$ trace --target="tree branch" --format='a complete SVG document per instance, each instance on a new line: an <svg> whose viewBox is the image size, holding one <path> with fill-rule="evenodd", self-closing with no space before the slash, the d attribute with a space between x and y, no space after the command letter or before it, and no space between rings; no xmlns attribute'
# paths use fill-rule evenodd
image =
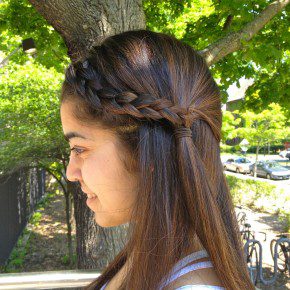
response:
<svg viewBox="0 0 290 290"><path fill-rule="evenodd" d="M65 187L61 181L51 169L43 165L40 166L47 171L47 172L53 176L62 188L64 193L65 195L67 191Z"/></svg>
<svg viewBox="0 0 290 290"><path fill-rule="evenodd" d="M254 20L245 25L245 27L238 32L230 33L225 37L210 45L206 48L198 52L205 58L205 60L209 66L217 62L224 57L229 54L242 48L244 41L248 42L277 14L280 12L289 4L290 0L277 0L268 5Z"/></svg>
<svg viewBox="0 0 290 290"><path fill-rule="evenodd" d="M233 15L228 15L228 16L223 27L223 29L224 31L228 29L229 29L230 26L233 20Z"/></svg>

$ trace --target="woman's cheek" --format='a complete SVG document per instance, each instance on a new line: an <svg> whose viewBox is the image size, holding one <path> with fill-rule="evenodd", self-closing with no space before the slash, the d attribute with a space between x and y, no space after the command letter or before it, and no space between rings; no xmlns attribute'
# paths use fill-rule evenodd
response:
<svg viewBox="0 0 290 290"><path fill-rule="evenodd" d="M112 160L98 154L93 157L85 159L84 160L82 168L82 176L85 184L90 190L98 195L102 192L106 192L106 191L114 189L115 176L114 175L114 168L111 168Z"/></svg>

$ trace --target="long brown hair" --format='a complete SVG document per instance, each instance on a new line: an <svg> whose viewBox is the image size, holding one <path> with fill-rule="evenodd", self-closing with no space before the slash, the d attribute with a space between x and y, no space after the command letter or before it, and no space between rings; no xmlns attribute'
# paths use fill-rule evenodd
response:
<svg viewBox="0 0 290 290"><path fill-rule="evenodd" d="M81 122L90 123L98 122L118 134L120 142L129 158L123 158L129 171L138 172L140 177L138 196L132 215L129 231L130 239L124 248L97 279L87 288L98 289L115 275L129 257L133 264L126 274L120 289L158 289L162 280L180 258L193 239L193 234L197 235L206 250L225 289L255 289L250 280L243 254L239 231L232 201L222 168L219 145L222 115L221 110L220 91L204 60L193 48L170 35L144 30L134 30L107 37L101 44L93 48L87 58L70 65L66 71L66 76L62 88L61 102L71 98L78 102L77 109L73 113ZM192 135L179 136L176 129L183 126L191 128Z"/></svg>

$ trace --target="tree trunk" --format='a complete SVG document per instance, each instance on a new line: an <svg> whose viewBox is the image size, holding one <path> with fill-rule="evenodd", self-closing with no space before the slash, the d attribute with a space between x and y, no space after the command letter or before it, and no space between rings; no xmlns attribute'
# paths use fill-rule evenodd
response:
<svg viewBox="0 0 290 290"><path fill-rule="evenodd" d="M124 31L145 28L145 18L141 0L125 0L121 1L113 0L72 0L68 1L60 0L49 1L33 0L28 0L37 10L54 28L63 38L68 49L68 55L73 61L85 56L88 50L94 45L98 44L103 37L116 34Z"/></svg>
<svg viewBox="0 0 290 290"><path fill-rule="evenodd" d="M102 258L106 256L105 248L102 244L103 237L98 235L97 227L94 222L93 216L90 209L86 205L86 199L84 194L72 183L68 181L67 187L69 192L73 195L74 201L74 207L76 227L76 242L77 264L77 268L84 269L102 268L103 264Z"/></svg>
<svg viewBox="0 0 290 290"><path fill-rule="evenodd" d="M256 149L255 165L254 168L254 177L256 180L257 174L257 168L258 156L259 148L259 144L258 142Z"/></svg>
<svg viewBox="0 0 290 290"><path fill-rule="evenodd" d="M66 215L67 233L67 245L68 249L69 263L72 264L73 258L72 238L72 227L70 215L71 213L71 206L70 193L67 189L64 193L65 199L65 203L66 207L65 212L66 210Z"/></svg>

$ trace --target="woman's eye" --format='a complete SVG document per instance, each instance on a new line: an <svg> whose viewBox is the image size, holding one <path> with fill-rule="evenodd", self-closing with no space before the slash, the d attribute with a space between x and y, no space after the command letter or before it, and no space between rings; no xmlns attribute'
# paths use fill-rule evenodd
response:
<svg viewBox="0 0 290 290"><path fill-rule="evenodd" d="M84 149L81 149L79 148L74 147L69 150L73 151L78 155L79 155L85 151Z"/></svg>

